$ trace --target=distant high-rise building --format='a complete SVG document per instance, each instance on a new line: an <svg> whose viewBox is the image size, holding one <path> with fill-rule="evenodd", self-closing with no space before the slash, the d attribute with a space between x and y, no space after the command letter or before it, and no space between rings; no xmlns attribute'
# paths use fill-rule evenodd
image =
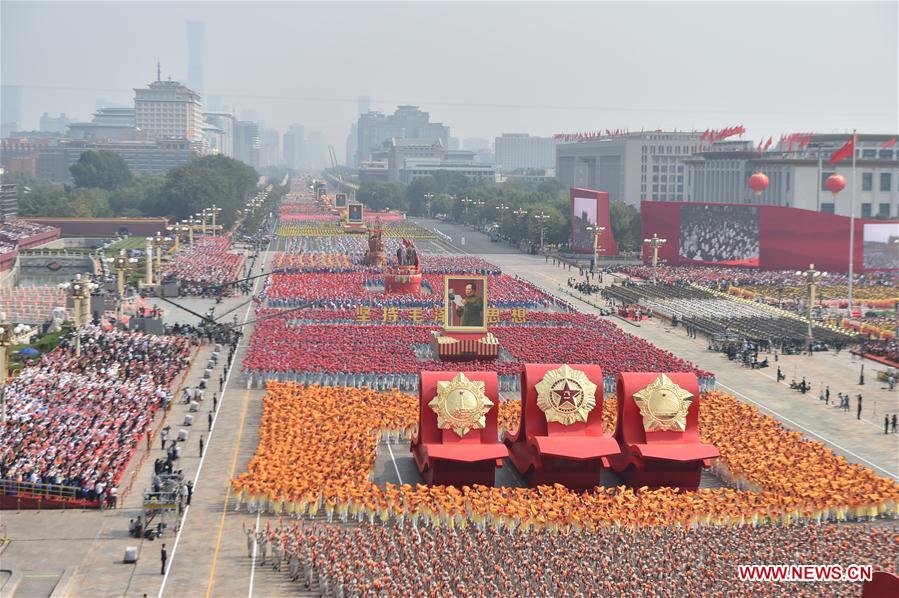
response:
<svg viewBox="0 0 899 598"><path fill-rule="evenodd" d="M305 165L305 133L303 125L294 123L290 126L283 136L283 155L285 164L290 168L298 170L304 169Z"/></svg>
<svg viewBox="0 0 899 598"><path fill-rule="evenodd" d="M353 123L349 134L346 140L346 146L345 163L349 166L356 164L357 140L358 136L357 129L357 124Z"/></svg>
<svg viewBox="0 0 899 598"><path fill-rule="evenodd" d="M22 96L22 90L21 86L3 85L0 88L0 130L0 137L7 138L12 131L20 130L21 122Z"/></svg>
<svg viewBox="0 0 899 598"><path fill-rule="evenodd" d="M522 169L551 169L555 167L555 150L556 140L550 137L532 137L527 134L504 134L495 139L495 161L500 170L507 172Z"/></svg>
<svg viewBox="0 0 899 598"><path fill-rule="evenodd" d="M135 141L142 137L138 132L135 126L135 108L105 107L96 109L91 122L72 123L68 125L69 136L73 139L87 139L117 141Z"/></svg>
<svg viewBox="0 0 899 598"><path fill-rule="evenodd" d="M240 113L242 121L251 121L256 122L260 119L258 119L256 111L252 109L248 109L244 108L246 109L242 109Z"/></svg>
<svg viewBox="0 0 899 598"><path fill-rule="evenodd" d="M234 158L241 161L255 168L260 166L260 151L261 145L259 127L257 123L250 121L239 121L235 123L234 148Z"/></svg>
<svg viewBox="0 0 899 598"><path fill-rule="evenodd" d="M467 138L462 141L461 149L473 151L489 149L490 147L490 143L487 139L472 137L474 138Z"/></svg>
<svg viewBox="0 0 899 598"><path fill-rule="evenodd" d="M260 141L261 145L260 154L260 166L264 167L271 166L278 166L281 162L280 137L280 133L277 129L269 128L262 128L260 131Z"/></svg>
<svg viewBox="0 0 899 598"><path fill-rule="evenodd" d="M204 45L205 23L201 21L187 21L188 61L187 83L188 87L202 96L204 92Z"/></svg>
<svg viewBox="0 0 899 598"><path fill-rule="evenodd" d="M306 166L311 169L316 170L326 168L331 165L327 156L327 144L323 133L319 131L310 131L306 145Z"/></svg>
<svg viewBox="0 0 899 598"><path fill-rule="evenodd" d="M209 95L211 96L206 96L205 105L207 111L212 112L225 112L230 111L225 108L222 96L218 95Z"/></svg>
<svg viewBox="0 0 899 598"><path fill-rule="evenodd" d="M415 106L406 105L398 107L393 115L385 115L378 112L368 112L360 115L357 126L357 141L356 162L357 166L363 162L371 160L373 151L379 151L385 142L394 139L413 139L424 142L433 142L439 140L444 148L448 146L449 140L449 127L440 123L430 123L429 114L420 110Z"/></svg>
<svg viewBox="0 0 899 598"><path fill-rule="evenodd" d="M169 80L165 81L158 80L153 82L146 88L135 88L135 126L150 138L180 137L195 142L202 142L202 125L203 121L201 100L198 93L176 81Z"/></svg>
<svg viewBox="0 0 899 598"><path fill-rule="evenodd" d="M556 178L566 186L603 190L609 192L611 201L621 201L637 206L642 200L684 201L686 197L685 188L685 161L691 154L702 133L669 131L627 133L576 142L561 142L556 145Z"/></svg>
<svg viewBox="0 0 899 598"><path fill-rule="evenodd" d="M360 95L357 99L357 116L367 113L371 110L371 100L370 96L364 95Z"/></svg>
<svg viewBox="0 0 899 598"><path fill-rule="evenodd" d="M58 117L52 117L47 113L45 112L40 119L39 131L44 132L66 133L68 125L73 122L66 117L65 113L61 113Z"/></svg>
<svg viewBox="0 0 899 598"><path fill-rule="evenodd" d="M458 137L454 137L450 136L448 140L448 144L447 149L451 151L461 150L460 144L460 140Z"/></svg>
<svg viewBox="0 0 899 598"><path fill-rule="evenodd" d="M4 222L16 218L18 211L18 200L17 185L4 183L0 187L0 221Z"/></svg>
<svg viewBox="0 0 899 598"><path fill-rule="evenodd" d="M204 126L204 137L208 145L208 150L212 153L217 153L229 157L234 157L234 135L236 121L233 115L229 112L205 112L204 117L205 121Z"/></svg>

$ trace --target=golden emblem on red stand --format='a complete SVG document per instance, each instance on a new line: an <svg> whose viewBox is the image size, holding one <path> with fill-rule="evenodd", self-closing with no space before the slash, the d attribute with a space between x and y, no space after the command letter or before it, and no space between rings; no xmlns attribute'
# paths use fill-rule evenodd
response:
<svg viewBox="0 0 899 598"><path fill-rule="evenodd" d="M450 429L463 438L471 429L483 429L486 424L486 415L494 404L486 395L484 382L470 380L461 372L450 381L437 381L437 394L427 405L436 413L438 420L437 424L440 429Z"/></svg>
<svg viewBox="0 0 899 598"><path fill-rule="evenodd" d="M633 395L635 401L643 418L644 431L685 431L687 413L691 403L692 394L676 384L666 374L661 374L657 379Z"/></svg>
<svg viewBox="0 0 899 598"><path fill-rule="evenodd" d="M556 422L566 426L578 422L586 422L588 415L596 405L595 395L597 387L583 371L574 369L566 364L559 368L548 371L540 382L534 386L538 394L537 405L545 414L547 423Z"/></svg>

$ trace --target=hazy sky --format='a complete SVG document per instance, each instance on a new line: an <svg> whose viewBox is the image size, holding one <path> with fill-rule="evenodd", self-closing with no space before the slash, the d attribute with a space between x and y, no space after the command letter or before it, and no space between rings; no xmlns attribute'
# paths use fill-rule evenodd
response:
<svg viewBox="0 0 899 598"><path fill-rule="evenodd" d="M457 3L117 2L4 2L0 3L2 22L2 84L23 85L23 127L36 128L43 111L87 120L99 98L131 105L134 89L154 80L157 59L166 78L187 79L187 20L205 21L205 94L223 95L228 106L252 110L268 125L282 130L294 122L323 131L342 159L345 138L356 115L356 96L371 95L373 109L392 112L398 102L416 104L450 127L452 136L490 138L507 131L545 135L607 128L702 129L744 124L751 139L802 131L896 132L899 126L899 13L896 2L745 2Z"/></svg>

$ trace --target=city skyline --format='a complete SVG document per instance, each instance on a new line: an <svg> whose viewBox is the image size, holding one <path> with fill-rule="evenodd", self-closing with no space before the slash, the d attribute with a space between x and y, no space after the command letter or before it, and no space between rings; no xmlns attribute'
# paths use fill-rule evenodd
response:
<svg viewBox="0 0 899 598"><path fill-rule="evenodd" d="M471 21L473 4L268 4L228 3L146 4L3 2L3 85L22 85L21 129L35 128L44 111L86 120L100 97L124 103L133 98L133 89L154 80L157 60L162 63L162 76L187 83L189 77L188 22L202 23L204 100L214 96L240 111L253 110L266 125L283 132L296 121L321 131L340 156L363 95L372 109L391 114L398 104L414 103L451 127L450 136L493 138L505 132L539 135L610 128L703 130L741 123L747 126L747 138L759 139L800 130L828 132L893 130L897 119L897 55L891 49L896 36L896 4L827 3L828 19L808 19L819 3L757 4L637 3L569 4L563 12L541 4L515 4L514 19L508 19L510 3L477 4L478 19ZM447 41L428 52L410 52L464 21L476 43ZM50 42L41 54L26 51L34 39L59 40L85 60L63 65ZM297 23L326 23L339 18L345 29L336 34L330 28L299 27ZM582 29L588 23L616 23L615 27L586 28L583 35L559 36L568 27ZM377 66L378 60L401 55L390 78ZM394 33L385 40L366 35L389 22ZM494 44L496 58L489 63L477 59L485 44ZM114 24L104 36L91 35L95 21ZM670 28L671 18L691 23L689 30ZM761 32L778 44L759 43L754 34ZM626 45L631 45L630 62L619 59ZM126 45L129 52L108 52L110 48ZM415 20L414 30L395 25ZM591 51L589 61L573 59Z"/></svg>

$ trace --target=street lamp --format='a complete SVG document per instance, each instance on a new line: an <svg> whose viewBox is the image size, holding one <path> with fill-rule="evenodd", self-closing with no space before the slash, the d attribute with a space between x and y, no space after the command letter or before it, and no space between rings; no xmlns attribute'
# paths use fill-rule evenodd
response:
<svg viewBox="0 0 899 598"><path fill-rule="evenodd" d="M195 214L195 218L199 219L199 223L201 227L201 233L205 236L207 231L206 228L206 220L208 215L205 210L199 213Z"/></svg>
<svg viewBox="0 0 899 598"><path fill-rule="evenodd" d="M511 212L517 217L521 218L521 223L519 231L521 233L521 229L526 229L525 223L525 219L529 211L522 209L524 208L520 208ZM524 235L520 233L519 238L519 245L521 239Z"/></svg>
<svg viewBox="0 0 899 598"><path fill-rule="evenodd" d="M594 225L589 225L584 228L593 235L593 265L591 269L591 273L594 269L598 269L599 264L598 260L599 242L599 237L606 229L605 227Z"/></svg>
<svg viewBox="0 0 899 598"><path fill-rule="evenodd" d="M434 194L432 193L427 193L423 196L426 201L427 209L427 214L430 219L431 216L431 202L434 198Z"/></svg>
<svg viewBox="0 0 899 598"><path fill-rule="evenodd" d="M214 204L209 208L207 208L207 211L211 217L212 231L212 235L216 237L216 218L218 214L222 211L222 208L218 207Z"/></svg>
<svg viewBox="0 0 899 598"><path fill-rule="evenodd" d="M551 215L546 214L541 210L540 214L535 214L533 217L538 223L540 227L540 250L542 254L544 251L544 237L546 221L550 219Z"/></svg>
<svg viewBox="0 0 899 598"><path fill-rule="evenodd" d="M85 320L85 312L90 306L91 291L98 286L94 283L90 282L87 278L83 279L81 274L77 274L75 278L70 282L59 284L60 288L67 290L74 301L74 320L76 335L76 355L81 356L81 344L80 333Z"/></svg>
<svg viewBox="0 0 899 598"><path fill-rule="evenodd" d="M818 279L826 275L826 273L815 270L814 264L810 264L808 270L801 272L797 272L797 275L805 275L806 279L808 305L807 306L807 336L809 345L810 355L811 357L811 345L813 342L813 335L812 312L813 306L815 299L815 293Z"/></svg>
<svg viewBox="0 0 899 598"><path fill-rule="evenodd" d="M119 322L121 322L123 317L123 310L126 291L125 286L127 272L137 263L138 259L127 257L125 250L122 250L119 256L112 258L108 258L109 262L113 263L117 271L119 302Z"/></svg>
<svg viewBox="0 0 899 598"><path fill-rule="evenodd" d="M161 257L163 244L166 239L167 238L163 237L159 231L157 231L155 237L153 237L153 241L155 246L156 252L155 251L156 265L157 275L161 277Z"/></svg>
<svg viewBox="0 0 899 598"><path fill-rule="evenodd" d="M660 237L654 232L652 238L644 239L644 243L649 245L652 250L652 274L653 284L656 284L657 280L658 251L668 240Z"/></svg>

